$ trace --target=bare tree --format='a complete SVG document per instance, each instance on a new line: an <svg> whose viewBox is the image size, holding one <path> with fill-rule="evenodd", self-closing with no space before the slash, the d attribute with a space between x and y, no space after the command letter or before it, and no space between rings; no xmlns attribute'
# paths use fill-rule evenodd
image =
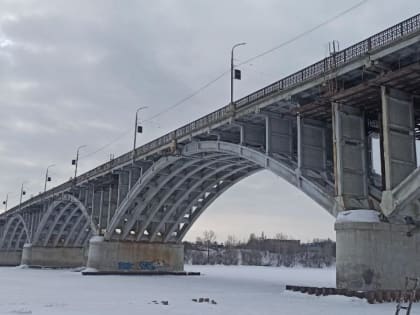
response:
<svg viewBox="0 0 420 315"><path fill-rule="evenodd" d="M256 233L251 233L248 240L248 243L256 240L257 238L255 234Z"/></svg>
<svg viewBox="0 0 420 315"><path fill-rule="evenodd" d="M203 236L202 239L203 243L207 244L207 262L209 265L210 257L210 245L216 241L216 235L214 231L210 230L206 230L203 232Z"/></svg>
<svg viewBox="0 0 420 315"><path fill-rule="evenodd" d="M196 237L196 244L198 245L203 244L203 239L200 237Z"/></svg>
<svg viewBox="0 0 420 315"><path fill-rule="evenodd" d="M208 242L212 243L216 241L216 235L214 231L212 230L206 230L203 232L203 236L202 238L203 242Z"/></svg>
<svg viewBox="0 0 420 315"><path fill-rule="evenodd" d="M275 235L275 239L278 240L288 240L289 238L286 234L282 233L278 233Z"/></svg>
<svg viewBox="0 0 420 315"><path fill-rule="evenodd" d="M237 238L233 235L228 235L227 240L225 242L225 246L228 247L233 247L237 245L238 243L238 242Z"/></svg>

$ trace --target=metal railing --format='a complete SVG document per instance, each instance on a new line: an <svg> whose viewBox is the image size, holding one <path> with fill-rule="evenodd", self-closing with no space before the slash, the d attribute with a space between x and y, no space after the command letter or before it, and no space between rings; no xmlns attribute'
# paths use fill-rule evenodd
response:
<svg viewBox="0 0 420 315"><path fill-rule="evenodd" d="M290 89L304 82L318 78L335 70L339 67L349 63L367 54L396 42L416 32L420 31L420 13L404 21L351 46L282 79L240 99L235 102L236 109L240 109L248 106L255 102L278 92ZM135 157L141 157L154 150L169 145L175 140L188 135L203 128L211 125L231 117L233 110L233 106L229 104L220 109L175 130L136 149L135 153ZM116 167L130 162L132 158L132 151L127 153L77 177L77 182L80 183ZM70 181L47 191L48 196L70 188L73 182ZM43 193L33 198L39 198L42 200ZM36 201L32 199L21 205Z"/></svg>
<svg viewBox="0 0 420 315"><path fill-rule="evenodd" d="M298 84L318 77L324 75L333 70L358 58L397 41L404 37L420 30L420 14L419 14L370 37L335 54L305 68L268 86L241 99L236 102L237 107L243 107L256 100L263 98L276 92L290 88Z"/></svg>

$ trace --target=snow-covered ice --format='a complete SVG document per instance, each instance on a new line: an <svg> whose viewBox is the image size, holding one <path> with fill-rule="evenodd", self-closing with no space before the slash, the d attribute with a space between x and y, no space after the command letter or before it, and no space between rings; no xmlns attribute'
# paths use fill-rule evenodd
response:
<svg viewBox="0 0 420 315"><path fill-rule="evenodd" d="M370 305L364 300L339 296L317 297L285 290L285 284L300 284L322 286L334 286L335 278L335 269L282 268L245 266L185 266L188 271L202 271L202 276L83 276L78 272L67 270L45 270L0 267L0 314L56 314L104 315L145 314L149 315L160 314L203 314L226 314L237 315L258 314L291 314L295 315L336 314L344 315L351 314L395 314L395 303ZM195 302L191 299L199 299L200 297L214 299L217 304ZM420 305L415 304L412 315L420 315ZM168 305L164 305L161 301L168 301Z"/></svg>

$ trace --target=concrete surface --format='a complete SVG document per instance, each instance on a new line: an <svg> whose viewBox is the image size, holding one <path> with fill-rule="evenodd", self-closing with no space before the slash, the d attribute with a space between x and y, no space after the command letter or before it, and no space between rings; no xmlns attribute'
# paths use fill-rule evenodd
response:
<svg viewBox="0 0 420 315"><path fill-rule="evenodd" d="M22 251L0 251L0 266L17 266L21 264Z"/></svg>
<svg viewBox="0 0 420 315"><path fill-rule="evenodd" d="M184 269L184 250L182 244L145 243L139 242L109 241L105 241L100 237L93 237L90 241L87 266L89 271L131 273L147 272L151 273L170 272L182 272Z"/></svg>
<svg viewBox="0 0 420 315"><path fill-rule="evenodd" d="M21 265L35 266L39 267L62 268L69 268L85 266L86 262L85 253L85 249L82 247L58 247L54 248L50 247L45 247L33 246L30 244L25 244L22 252L22 256Z"/></svg>
<svg viewBox="0 0 420 315"><path fill-rule="evenodd" d="M400 225L381 222L344 222L335 224L337 248L336 276L337 288L345 288L353 290L396 289L400 289L404 288L405 282L405 277L420 277L420 234L415 234L411 237L407 237L407 233L412 227L405 225Z"/></svg>

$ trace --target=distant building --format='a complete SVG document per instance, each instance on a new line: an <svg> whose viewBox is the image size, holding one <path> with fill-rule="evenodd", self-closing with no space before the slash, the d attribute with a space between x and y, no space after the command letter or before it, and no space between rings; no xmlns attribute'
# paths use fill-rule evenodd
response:
<svg viewBox="0 0 420 315"><path fill-rule="evenodd" d="M298 253L300 248L300 240L295 240L273 239L250 239L244 248L264 251L268 251L274 253L283 254L287 254L292 255Z"/></svg>
<svg viewBox="0 0 420 315"><path fill-rule="evenodd" d="M184 257L186 262L192 264L213 264L236 265L240 264L245 265L268 266L284 266L289 267L298 265L315 268L320 268L333 265L335 261L335 242L331 240L315 240L310 243L301 243L300 240L291 240L278 238L274 239L266 239L263 234L259 239L253 235L247 243L238 243L235 245L224 246L223 244L212 243L209 248L201 242L192 243L184 242L184 249L185 253Z"/></svg>
<svg viewBox="0 0 420 315"><path fill-rule="evenodd" d="M306 253L319 256L322 257L335 257L336 255L336 243L329 239L327 240L318 240L310 243L302 244L302 248Z"/></svg>

